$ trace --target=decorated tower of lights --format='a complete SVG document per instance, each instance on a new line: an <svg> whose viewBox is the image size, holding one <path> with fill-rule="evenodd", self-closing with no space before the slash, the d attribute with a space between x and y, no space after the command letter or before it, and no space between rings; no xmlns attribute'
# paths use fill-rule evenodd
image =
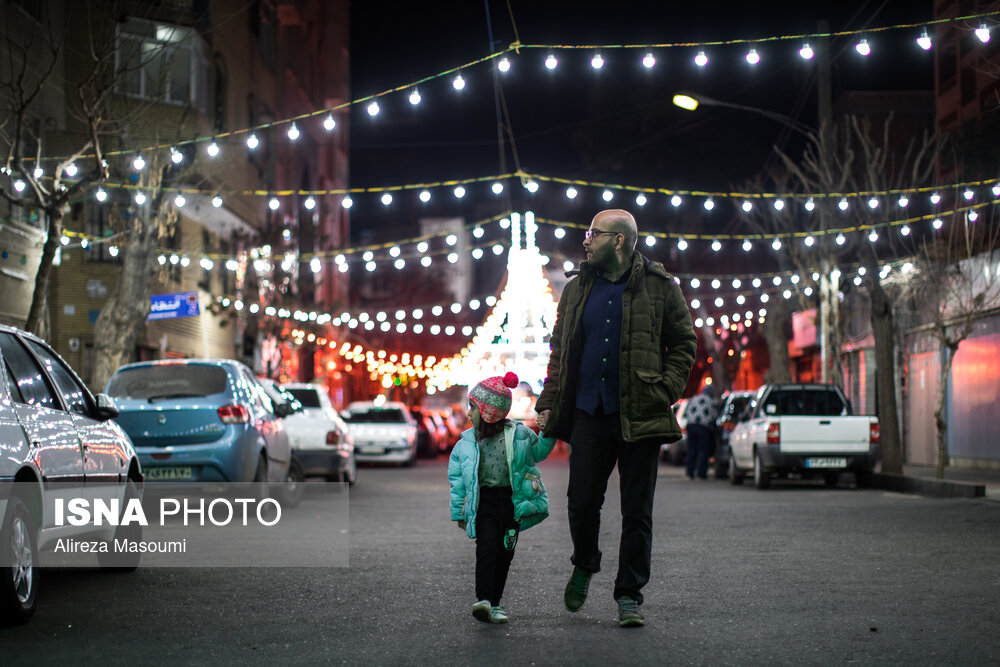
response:
<svg viewBox="0 0 1000 667"><path fill-rule="evenodd" d="M512 370L536 392L540 391L545 378L550 349L549 340L556 316L556 303L542 269L547 260L539 251L534 240L537 228L532 211L522 217L516 213L511 216L511 246L509 251L505 286L496 304L469 344L457 355L442 362L428 384L438 390L456 385L471 386L486 377L499 376Z"/></svg>

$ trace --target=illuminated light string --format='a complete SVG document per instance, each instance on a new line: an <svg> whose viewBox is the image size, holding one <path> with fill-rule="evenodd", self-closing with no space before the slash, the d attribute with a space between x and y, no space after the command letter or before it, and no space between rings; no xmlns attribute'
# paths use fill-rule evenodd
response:
<svg viewBox="0 0 1000 667"><path fill-rule="evenodd" d="M649 187L562 178L520 171L495 175L398 185L324 189L266 190L257 189L231 190L177 186L159 188L165 193L192 194L220 197L220 203L224 202L223 197L246 196L267 198L269 201L283 197L303 197L340 196L355 204L350 195L367 194L390 195L387 205L392 203L391 194L418 190L418 197L422 203L430 202L432 189L453 188L452 195L457 199L463 199L468 192L463 186L489 182L491 192L495 195L503 192L503 181L518 179L531 193L537 193L539 181L568 186L565 195L574 200L579 194L577 187L599 190L604 201L611 201L621 194L636 194L636 205L643 207L651 203L648 196L661 195L671 198L670 204L675 208L683 203L685 197L702 198L705 209L709 200L722 199L732 200L748 213L755 209L754 202L766 201L784 208L787 201L800 203L807 212L814 209L816 200L836 199L842 210L844 201L853 200L870 207L873 198L894 198L897 206L904 208L911 203L910 197L929 193L929 200L934 206L940 202L941 192L954 192L960 190L967 200L977 194L972 188L988 187L991 195L1000 198L1000 181L989 179L906 188L849 192L811 192L801 193L709 191L704 190ZM95 196L104 191L102 202L106 200L106 189L118 189L143 193L144 187L131 183L114 183L108 182L95 189Z"/></svg>
<svg viewBox="0 0 1000 667"><path fill-rule="evenodd" d="M695 58L707 65L709 59L703 51L710 47L749 45L756 56L755 46L772 42L811 40L868 35L896 30L921 28L920 36L915 39L922 49L929 50L931 43L926 29L935 25L981 20L975 29L970 29L983 44L990 40L990 30L982 20L1000 15L1000 9L950 18L938 18L921 22L821 33L788 34L751 38L694 42L670 42L623 44L524 44L516 41L505 49L402 85L336 105L255 125L182 141L104 152L107 157L179 148L186 145L207 143L209 153L219 154L218 143L220 139L246 136L247 149L256 150L260 140L256 133L285 126L288 141L295 143L300 135L299 125L311 119L323 117L323 128L326 133L336 129L335 113L368 102L370 115L379 115L378 99L405 91L411 105L420 104L420 95L416 90L422 84L455 74L452 84L455 90L461 92L467 84L462 72L481 64L496 60L497 67L503 74L512 68L510 54L518 54L523 50L546 50L545 69L557 69L558 61L551 51L570 50L585 50L602 51L639 49L647 51L641 62L643 67L652 68L657 64L652 49L690 49L699 51ZM594 70L603 68L604 58L597 52L591 62ZM871 49L864 48L868 41L863 39L855 47L865 57ZM801 57L811 59L809 43L805 43L799 51ZM753 58L748 51L747 59L753 66L760 62L759 55ZM65 161L69 156L41 158L44 161ZM93 158L94 154L82 154L79 159Z"/></svg>

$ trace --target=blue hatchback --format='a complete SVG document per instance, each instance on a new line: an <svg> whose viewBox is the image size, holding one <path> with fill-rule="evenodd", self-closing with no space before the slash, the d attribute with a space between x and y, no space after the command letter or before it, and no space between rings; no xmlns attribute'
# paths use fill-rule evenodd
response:
<svg viewBox="0 0 1000 667"><path fill-rule="evenodd" d="M121 367L109 381L107 393L114 396L119 408L118 422L132 440L147 480L213 482L286 481L290 459L290 445L281 416L286 406L274 404L249 368L236 360L172 360L134 363Z"/></svg>

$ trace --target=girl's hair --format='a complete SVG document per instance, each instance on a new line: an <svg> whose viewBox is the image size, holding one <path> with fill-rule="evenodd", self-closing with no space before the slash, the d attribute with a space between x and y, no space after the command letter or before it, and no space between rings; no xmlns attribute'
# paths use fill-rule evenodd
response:
<svg viewBox="0 0 1000 667"><path fill-rule="evenodd" d="M477 440L491 438L503 431L506 424L509 420L503 419L497 422L491 423L480 420L479 427L475 429L475 435Z"/></svg>

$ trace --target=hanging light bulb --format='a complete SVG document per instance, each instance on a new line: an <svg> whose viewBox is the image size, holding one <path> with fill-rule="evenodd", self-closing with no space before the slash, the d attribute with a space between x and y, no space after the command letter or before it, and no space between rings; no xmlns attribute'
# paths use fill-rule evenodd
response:
<svg viewBox="0 0 1000 667"><path fill-rule="evenodd" d="M879 237L877 231L873 229L868 236L868 240L872 243L875 243L878 239Z"/></svg>
<svg viewBox="0 0 1000 667"><path fill-rule="evenodd" d="M381 196L381 202L385 207L391 204L393 200L392 194L387 192Z"/></svg>
<svg viewBox="0 0 1000 667"><path fill-rule="evenodd" d="M41 180L44 175L44 170L40 166L36 166L33 171L33 175L36 180Z"/></svg>
<svg viewBox="0 0 1000 667"><path fill-rule="evenodd" d="M811 247L815 244L815 240L813 236L809 235L810 236L806 236L803 242L806 247Z"/></svg>
<svg viewBox="0 0 1000 667"><path fill-rule="evenodd" d="M776 237L773 241L771 245L772 249L776 251L780 250L782 246L780 239Z"/></svg>
<svg viewBox="0 0 1000 667"><path fill-rule="evenodd" d="M103 202L107 200L108 195L106 191L102 188L98 188L95 194L95 197L98 202Z"/></svg>
<svg viewBox="0 0 1000 667"><path fill-rule="evenodd" d="M741 207L744 212L748 213L752 210L753 206L752 202L749 200L744 200L742 203Z"/></svg>
<svg viewBox="0 0 1000 667"><path fill-rule="evenodd" d="M538 183L534 181L528 181L524 186L530 193L534 193L538 191L539 187Z"/></svg>
<svg viewBox="0 0 1000 667"><path fill-rule="evenodd" d="M259 140L255 133L252 132L246 139L246 144L249 150L255 150L259 145Z"/></svg>
<svg viewBox="0 0 1000 667"><path fill-rule="evenodd" d="M687 249L688 245L687 241L683 238L680 238L677 243L677 248L679 251L683 251Z"/></svg>
<svg viewBox="0 0 1000 667"><path fill-rule="evenodd" d="M431 197L431 193L427 190L424 190L419 193L418 198L422 203L426 203L430 201Z"/></svg>
<svg viewBox="0 0 1000 667"><path fill-rule="evenodd" d="M315 199L310 195L304 202L304 207L308 210L313 210L316 205Z"/></svg>
<svg viewBox="0 0 1000 667"><path fill-rule="evenodd" d="M568 187L566 191L566 197L569 199L575 199L578 194L577 188L572 187Z"/></svg>
<svg viewBox="0 0 1000 667"><path fill-rule="evenodd" d="M804 205L805 210L808 212L812 212L815 208L815 204L814 200L811 196Z"/></svg>
<svg viewBox="0 0 1000 667"><path fill-rule="evenodd" d="M408 98L409 102L412 106L418 106L421 100L421 96L419 93L418 89L414 88L410 94Z"/></svg>
<svg viewBox="0 0 1000 667"><path fill-rule="evenodd" d="M703 67L708 64L709 60L707 56L703 50L698 52L698 53L694 59L695 64L699 67Z"/></svg>
<svg viewBox="0 0 1000 667"><path fill-rule="evenodd" d="M813 50L809 44L806 43L800 48L799 53L800 57L806 60L811 60L815 54Z"/></svg>
<svg viewBox="0 0 1000 667"><path fill-rule="evenodd" d="M647 53L642 60L642 64L646 69L651 69L655 66L656 62L655 58L652 53Z"/></svg>
<svg viewBox="0 0 1000 667"><path fill-rule="evenodd" d="M682 202L682 198L678 195L674 194L671 198L670 202L672 206L676 208L680 206Z"/></svg>
<svg viewBox="0 0 1000 667"><path fill-rule="evenodd" d="M838 246L843 246L846 242L846 237L841 233L836 237L835 241Z"/></svg>
<svg viewBox="0 0 1000 667"><path fill-rule="evenodd" d="M742 248L744 252L749 252L752 248L752 244L750 240L745 238L742 244Z"/></svg>
<svg viewBox="0 0 1000 667"><path fill-rule="evenodd" d="M711 211L714 207L714 200L710 197L705 199L705 201L703 205L706 210Z"/></svg>
<svg viewBox="0 0 1000 667"><path fill-rule="evenodd" d="M656 238L652 236L646 236L645 238L645 242L647 246L648 247L652 247L654 246L656 242Z"/></svg>
<svg viewBox="0 0 1000 667"><path fill-rule="evenodd" d="M602 199L606 202L610 202L614 198L614 194L610 189L605 189L602 194Z"/></svg>
<svg viewBox="0 0 1000 667"><path fill-rule="evenodd" d="M218 156L220 152L220 148L217 142L213 140L208 145L206 148L206 152L208 156L214 158Z"/></svg>
<svg viewBox="0 0 1000 667"><path fill-rule="evenodd" d="M878 199L874 196L869 199L868 204L870 208L874 210L878 207L879 203Z"/></svg>
<svg viewBox="0 0 1000 667"><path fill-rule="evenodd" d="M183 161L184 157L183 152L179 151L174 147L170 147L170 155L171 161L175 164L179 164Z"/></svg>
<svg viewBox="0 0 1000 667"><path fill-rule="evenodd" d="M996 196L1000 197L1000 183L996 183L992 188L992 192L994 196Z"/></svg>
<svg viewBox="0 0 1000 667"><path fill-rule="evenodd" d="M647 202L647 198L643 193L639 193L635 199L636 205L640 206L640 207L644 206Z"/></svg>
<svg viewBox="0 0 1000 667"><path fill-rule="evenodd" d="M464 197L466 193L466 189L462 186L458 186L454 189L453 193L456 199L460 199Z"/></svg>
<svg viewBox="0 0 1000 667"><path fill-rule="evenodd" d="M497 65L498 70L503 73L509 72L511 65L509 60L506 56L500 59Z"/></svg>
<svg viewBox="0 0 1000 667"><path fill-rule="evenodd" d="M137 205L142 206L146 201L146 197L143 192L137 191L134 196L134 200Z"/></svg>
<svg viewBox="0 0 1000 667"><path fill-rule="evenodd" d="M871 54L871 49L867 39L862 39L856 44L855 49L861 56L866 57Z"/></svg>
<svg viewBox="0 0 1000 667"><path fill-rule="evenodd" d="M370 117L374 117L378 115L380 111L380 108L377 101L372 101L367 107L367 112Z"/></svg>
<svg viewBox="0 0 1000 667"><path fill-rule="evenodd" d="M967 217L970 222L974 222L978 219L979 215L977 211L973 210L968 212Z"/></svg>
<svg viewBox="0 0 1000 667"><path fill-rule="evenodd" d="M976 37L984 44L990 42L990 31L986 24L982 23L979 28L976 29L975 32Z"/></svg>
<svg viewBox="0 0 1000 667"><path fill-rule="evenodd" d="M459 73L453 80L452 85L456 91L460 91L464 89L465 85L465 80Z"/></svg>
<svg viewBox="0 0 1000 667"><path fill-rule="evenodd" d="M751 65L757 65L760 61L760 57L758 53L755 48L750 48L745 57L747 63Z"/></svg>
<svg viewBox="0 0 1000 667"><path fill-rule="evenodd" d="M943 224L943 221L939 218L937 218L933 220L932 224L933 228L938 230L942 228Z"/></svg>
<svg viewBox="0 0 1000 667"><path fill-rule="evenodd" d="M276 211L280 206L280 200L276 197L271 197L268 203L269 210Z"/></svg>
<svg viewBox="0 0 1000 667"><path fill-rule="evenodd" d="M713 252L718 252L722 249L722 245L720 241L716 239L712 241L711 248Z"/></svg>
<svg viewBox="0 0 1000 667"><path fill-rule="evenodd" d="M334 130L336 126L336 122L331 112L326 117L323 122L323 126L326 131L329 132Z"/></svg>
<svg viewBox="0 0 1000 667"><path fill-rule="evenodd" d="M593 56L591 60L591 65L593 69L597 70L601 69L604 65L604 60L601 55L598 53Z"/></svg>
<svg viewBox="0 0 1000 667"><path fill-rule="evenodd" d="M136 171L142 171L146 164L141 154L136 156L133 162L133 166Z"/></svg>
<svg viewBox="0 0 1000 667"><path fill-rule="evenodd" d="M972 201L974 197L974 192L971 188L967 188L963 193L963 197L964 197L966 201Z"/></svg>
<svg viewBox="0 0 1000 667"><path fill-rule="evenodd" d="M911 230L909 226L907 225L903 225L900 230L901 235L903 236L907 236L910 234Z"/></svg>
<svg viewBox="0 0 1000 667"><path fill-rule="evenodd" d="M296 126L295 122L292 122L287 132L288 139L292 141L296 141L300 136L300 132Z"/></svg>
<svg viewBox="0 0 1000 667"><path fill-rule="evenodd" d="M70 163L65 169L65 175L71 178L75 177L78 172L78 168L76 167L75 163Z"/></svg>
<svg viewBox="0 0 1000 667"><path fill-rule="evenodd" d="M499 182L494 182L491 187L491 191L496 195L500 195L503 192L504 188L503 184Z"/></svg>
<svg viewBox="0 0 1000 667"><path fill-rule="evenodd" d="M222 206L223 202L223 201L220 195L215 195L212 200L212 203L213 207L218 208Z"/></svg>
<svg viewBox="0 0 1000 667"><path fill-rule="evenodd" d="M21 193L26 187L26 182L22 179L18 178L13 182L13 186L16 192Z"/></svg>
<svg viewBox="0 0 1000 667"><path fill-rule="evenodd" d="M550 70L554 70L557 67L558 61L554 55L550 53L544 62L545 67Z"/></svg>
<svg viewBox="0 0 1000 667"><path fill-rule="evenodd" d="M930 196L930 202L935 205L939 204L941 200L939 193L935 192Z"/></svg>
<svg viewBox="0 0 1000 667"><path fill-rule="evenodd" d="M186 204L186 200L182 193L178 193L174 200L174 205L178 208L182 208Z"/></svg>
<svg viewBox="0 0 1000 667"><path fill-rule="evenodd" d="M841 211L847 211L847 210L849 206L848 200L846 198L842 198L838 204L838 208L839 207Z"/></svg>
<svg viewBox="0 0 1000 667"><path fill-rule="evenodd" d="M932 48L932 41L926 28L924 28L920 36L916 40L917 44L924 50L927 51Z"/></svg>
<svg viewBox="0 0 1000 667"><path fill-rule="evenodd" d="M908 197L904 194L905 195L901 195L898 201L898 205L902 208L906 208L907 207L909 202Z"/></svg>
<svg viewBox="0 0 1000 667"><path fill-rule="evenodd" d="M783 210L784 206L784 201L781 199L776 199L773 203L773 207L778 211L779 211Z"/></svg>

